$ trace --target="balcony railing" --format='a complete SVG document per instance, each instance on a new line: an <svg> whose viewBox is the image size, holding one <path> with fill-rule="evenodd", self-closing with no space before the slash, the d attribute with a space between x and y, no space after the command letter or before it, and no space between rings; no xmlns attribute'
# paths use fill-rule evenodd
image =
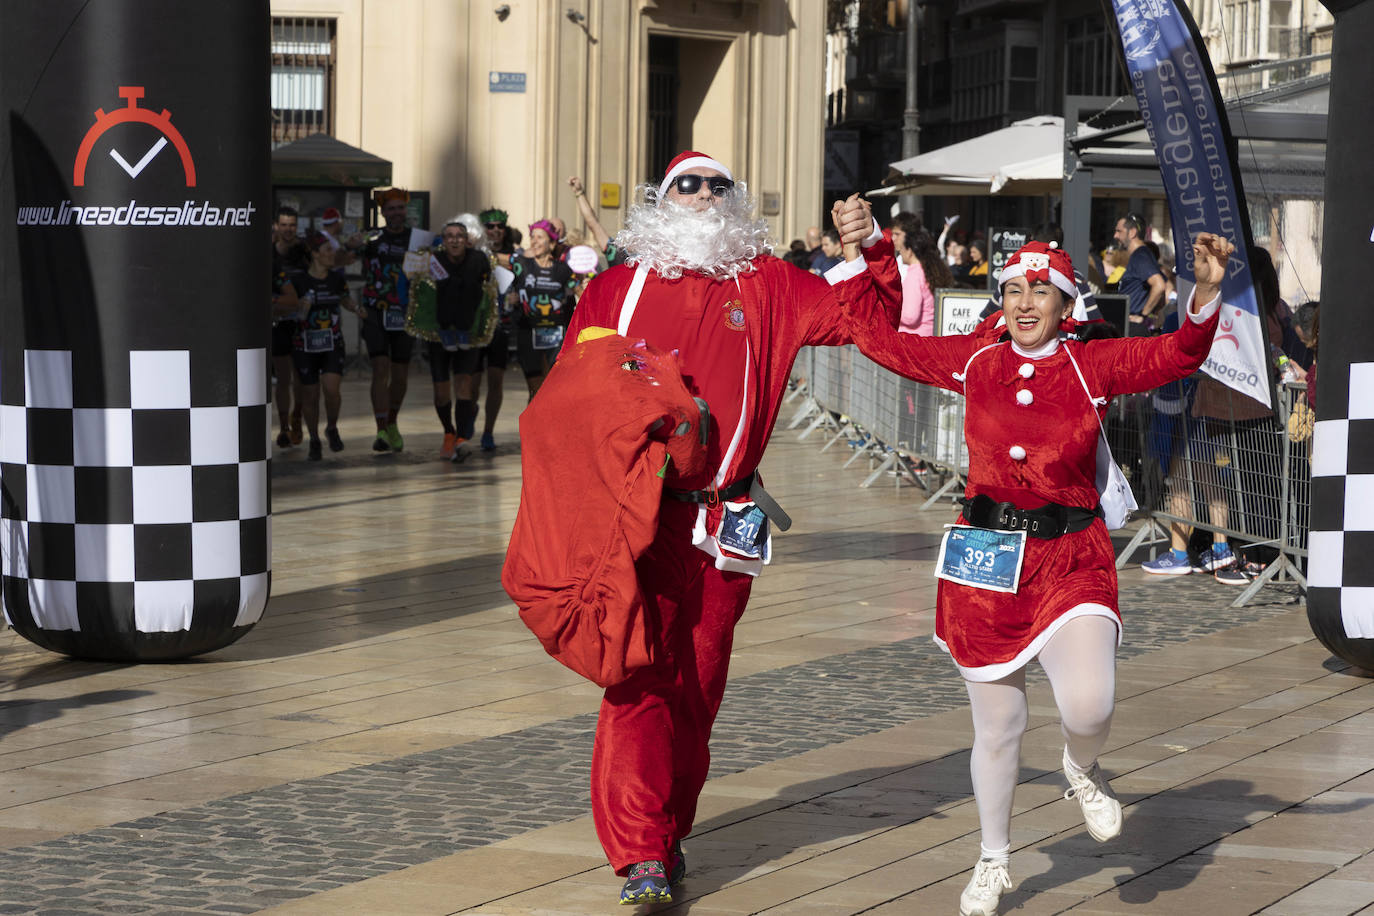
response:
<svg viewBox="0 0 1374 916"><path fill-rule="evenodd" d="M272 21L270 89L272 117L272 141L274 147L316 133L333 134L335 48L333 19L290 17L274 17Z"/></svg>

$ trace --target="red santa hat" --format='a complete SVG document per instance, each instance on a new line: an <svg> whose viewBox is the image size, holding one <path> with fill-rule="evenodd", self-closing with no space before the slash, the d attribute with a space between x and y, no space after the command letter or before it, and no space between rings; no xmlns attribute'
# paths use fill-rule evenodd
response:
<svg viewBox="0 0 1374 916"><path fill-rule="evenodd" d="M1052 241L1048 243L1033 241L1024 245L1006 262L999 276L999 284L1003 284L1016 277L1024 276L1029 283L1046 282L1056 287L1070 299L1076 299L1078 292L1070 257Z"/></svg>
<svg viewBox="0 0 1374 916"><path fill-rule="evenodd" d="M676 177L688 169L704 167L718 171L727 178L733 181L733 176L729 169L718 161L702 153L693 151L683 151L670 162L664 178L659 188L660 197L665 194Z"/></svg>
<svg viewBox="0 0 1374 916"><path fill-rule="evenodd" d="M324 210L321 217L321 221L322 225L329 226L339 223L341 219L339 210L333 207L329 207Z"/></svg>

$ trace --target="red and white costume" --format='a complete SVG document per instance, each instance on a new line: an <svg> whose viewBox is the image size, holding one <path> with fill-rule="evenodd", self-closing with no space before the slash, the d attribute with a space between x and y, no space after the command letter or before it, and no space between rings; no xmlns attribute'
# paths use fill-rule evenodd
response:
<svg viewBox="0 0 1374 916"><path fill-rule="evenodd" d="M1099 500L1096 482L1100 413L1113 396L1150 389L1194 373L1206 359L1217 323L1219 297L1196 315L1190 314L1177 332L1159 337L1090 341L1052 340L1035 352L1026 352L1010 340L999 341L990 321L968 336L921 338L875 326L857 341L866 356L907 378L966 394L965 436L970 458L966 497L982 494L1030 511L1049 503L1095 509ZM1107 529L1099 517L1086 529L1051 539L1027 538L1019 588L1015 594L939 581L935 640L950 653L966 680L996 681L1026 665L1068 619L1085 615L1109 616L1120 627L1114 555Z"/></svg>
<svg viewBox="0 0 1374 916"><path fill-rule="evenodd" d="M670 862L670 848L690 832L710 761L708 739L723 694L734 629L762 562L724 554L705 532L709 525L704 506L666 498L660 508L658 535L635 567L651 626L657 627L655 661L606 691L598 720L590 785L595 825L610 862L621 876L635 863L651 860ZM677 350L688 389L709 403L713 419L706 473L667 481L676 490L722 488L753 473L759 464L785 394L793 362L801 347L850 343L857 329L881 322L896 328L901 300L888 289L881 299L864 261L891 259L891 246L875 235L864 259L835 266L825 280L765 254L753 259L753 270L734 279L713 280L690 272L671 280L632 266L616 266L594 278L574 310L566 340L576 342L583 328L606 327L664 350Z"/></svg>

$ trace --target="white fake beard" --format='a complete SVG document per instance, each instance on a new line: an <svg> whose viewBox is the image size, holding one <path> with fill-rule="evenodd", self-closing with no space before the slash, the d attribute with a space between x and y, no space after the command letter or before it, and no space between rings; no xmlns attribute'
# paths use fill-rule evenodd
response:
<svg viewBox="0 0 1374 916"><path fill-rule="evenodd" d="M638 201L627 211L626 228L617 234L615 243L627 253L627 264L648 266L666 280L680 277L685 269L714 279L733 279L754 269L753 259L772 250L766 221L753 218L754 204L743 182L737 182L734 188L706 211L695 211L666 198L659 199L657 186L650 184L640 185L636 194Z"/></svg>

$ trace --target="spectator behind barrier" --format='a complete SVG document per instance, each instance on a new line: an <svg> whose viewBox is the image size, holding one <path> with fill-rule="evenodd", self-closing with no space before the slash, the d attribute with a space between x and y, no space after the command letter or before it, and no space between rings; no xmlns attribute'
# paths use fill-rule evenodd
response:
<svg viewBox="0 0 1374 916"><path fill-rule="evenodd" d="M1192 506L1179 460L1185 460L1207 503L1207 521L1216 528L1240 530L1258 541L1277 539L1279 515L1278 447L1282 444L1271 408L1236 392L1212 377L1201 377L1188 412L1190 421L1182 425L1167 413L1165 391L1156 392L1154 402L1156 413L1150 440L1166 472L1171 514L1190 519ZM1168 575L1186 574L1196 568L1215 573L1219 582L1242 585L1250 580L1223 533L1214 531L1212 546L1201 551L1195 566L1189 563L1186 548L1192 525L1171 524L1171 553L1141 565L1145 572ZM1252 247L1247 256L1260 298L1260 310L1270 342L1282 340L1277 277L1267 251ZM1243 510L1233 518L1229 495L1235 493ZM1166 330L1177 322L1176 313L1169 313Z"/></svg>

